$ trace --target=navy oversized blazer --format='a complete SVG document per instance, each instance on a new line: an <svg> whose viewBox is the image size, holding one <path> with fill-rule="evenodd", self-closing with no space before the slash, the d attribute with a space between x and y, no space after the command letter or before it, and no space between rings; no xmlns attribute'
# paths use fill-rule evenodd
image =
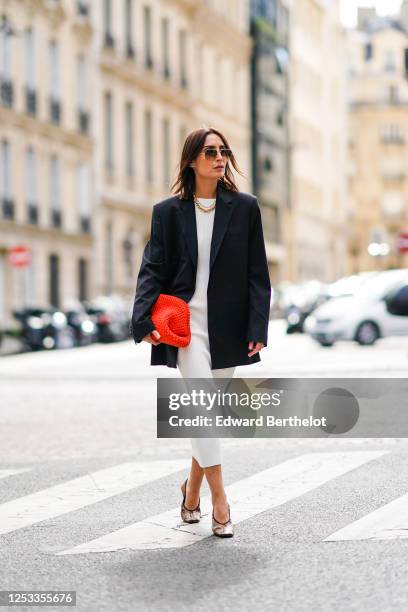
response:
<svg viewBox="0 0 408 612"><path fill-rule="evenodd" d="M271 290L259 205L256 197L248 193L231 191L218 181L215 213L210 255L210 273L207 292L208 306L208 330L212 370L260 362L259 352L249 358L248 341L267 343ZM131 331L134 341L138 343L155 328L150 317L150 310L161 292L179 297L188 302L194 295L198 253L195 208L193 199L183 200L176 195L158 202L153 208L150 239L145 248L137 281L131 324ZM165 365L176 368L178 348L162 343L151 347L151 365Z"/></svg>

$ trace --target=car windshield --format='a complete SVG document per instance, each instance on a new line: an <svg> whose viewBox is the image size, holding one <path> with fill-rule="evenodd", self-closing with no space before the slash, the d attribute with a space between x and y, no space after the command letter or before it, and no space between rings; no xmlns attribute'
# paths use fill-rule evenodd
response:
<svg viewBox="0 0 408 612"><path fill-rule="evenodd" d="M408 279L408 269L399 269L397 270L391 270L383 272L373 278L368 280L357 290L356 295L363 298L373 299L382 297L402 280Z"/></svg>

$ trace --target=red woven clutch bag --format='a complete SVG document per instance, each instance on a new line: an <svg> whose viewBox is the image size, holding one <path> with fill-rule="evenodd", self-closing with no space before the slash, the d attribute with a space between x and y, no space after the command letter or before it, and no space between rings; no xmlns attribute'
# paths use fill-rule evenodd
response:
<svg viewBox="0 0 408 612"><path fill-rule="evenodd" d="M186 347L190 342L191 338L190 321L190 313L188 305L185 301L177 297L165 294L160 294L152 309L150 317L161 336L160 341L164 343L182 348Z"/></svg>

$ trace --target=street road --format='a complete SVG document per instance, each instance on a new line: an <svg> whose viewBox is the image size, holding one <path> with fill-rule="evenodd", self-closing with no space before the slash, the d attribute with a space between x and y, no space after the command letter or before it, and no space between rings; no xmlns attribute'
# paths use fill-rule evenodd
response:
<svg viewBox="0 0 408 612"><path fill-rule="evenodd" d="M408 605L408 445L406 439L223 439L224 474L236 536L226 541L210 535L211 502L206 482L202 491L202 523L189 526L179 521L180 485L187 476L191 453L188 439L156 439L156 377L180 376L176 369L149 366L150 347L130 341L113 345L99 345L63 351L0 357L1 400L0 425L0 590L77 590L77 611L188 610L246 610L330 611L367 609L371 611L405 610ZM283 322L273 321L270 328L270 345L261 352L261 363L236 369L236 377L408 377L408 339L391 337L370 348L342 342L331 348L321 348L306 336L285 336Z"/></svg>

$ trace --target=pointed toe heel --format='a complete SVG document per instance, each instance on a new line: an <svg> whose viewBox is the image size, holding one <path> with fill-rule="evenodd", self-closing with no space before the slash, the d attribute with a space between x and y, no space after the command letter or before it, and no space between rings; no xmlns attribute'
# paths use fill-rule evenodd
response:
<svg viewBox="0 0 408 612"><path fill-rule="evenodd" d="M183 500L181 504L181 519L185 522L190 524L199 522L201 518L200 499L196 508L192 509L188 509L185 505L186 496L186 492L187 478L181 488L183 495Z"/></svg>
<svg viewBox="0 0 408 612"><path fill-rule="evenodd" d="M214 509L212 515L212 531L215 536L225 538L229 537L233 537L234 531L233 525L231 521L230 511L230 507L228 504L228 508L229 518L225 523L221 523L217 521L214 517Z"/></svg>

